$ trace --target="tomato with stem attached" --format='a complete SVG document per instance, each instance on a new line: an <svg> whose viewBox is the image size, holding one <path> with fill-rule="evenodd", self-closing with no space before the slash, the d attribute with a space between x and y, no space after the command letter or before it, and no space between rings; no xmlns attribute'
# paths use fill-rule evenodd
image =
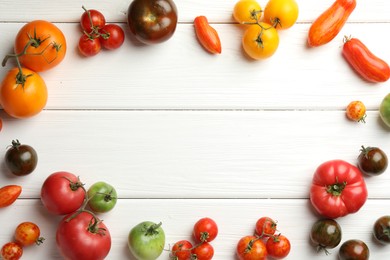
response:
<svg viewBox="0 0 390 260"><path fill-rule="evenodd" d="M82 7L84 11L84 12L81 16L80 20L80 24L83 31L87 33L96 32L104 27L106 23L106 20L104 16L100 11L92 9L86 9L83 5Z"/></svg>
<svg viewBox="0 0 390 260"><path fill-rule="evenodd" d="M277 29L287 29L293 26L298 18L299 12L298 3L294 0L269 0L264 10L264 17L263 21L274 26Z"/></svg>
<svg viewBox="0 0 390 260"><path fill-rule="evenodd" d="M266 260L268 255L267 251L266 246L263 241L259 238L255 236L246 236L241 238L237 244L236 249L236 253L238 257L239 260Z"/></svg>
<svg viewBox="0 0 390 260"><path fill-rule="evenodd" d="M100 52L101 50L101 43L98 36L91 35L87 34L83 34L79 39L78 48L80 52L83 56L88 57L94 56Z"/></svg>
<svg viewBox="0 0 390 260"><path fill-rule="evenodd" d="M191 251L193 259L192 257L191 259L202 260L210 260L213 258L214 254L214 249L212 245L210 243L206 242L201 242L201 243L193 247L192 251Z"/></svg>
<svg viewBox="0 0 390 260"><path fill-rule="evenodd" d="M191 251L193 248L193 246L191 242L187 240L181 240L179 241L178 241L172 246L170 254L170 259L175 260L190 260L191 258Z"/></svg>
<svg viewBox="0 0 390 260"><path fill-rule="evenodd" d="M249 26L244 33L242 40L242 45L245 52L250 58L257 60L265 59L271 57L276 51L279 45L279 36L277 31L272 25L262 22Z"/></svg>
<svg viewBox="0 0 390 260"><path fill-rule="evenodd" d="M277 224L272 218L266 217L262 217L257 220L255 228L256 235L257 235L260 237L269 237L275 234L275 233L277 229Z"/></svg>
<svg viewBox="0 0 390 260"><path fill-rule="evenodd" d="M100 37L99 38L102 47L109 50L113 50L118 48L122 46L123 43L125 38L125 34L124 31L119 25L115 24L107 24L99 30Z"/></svg>
<svg viewBox="0 0 390 260"><path fill-rule="evenodd" d="M255 0L239 0L235 5L233 9L233 16L236 21L241 24L252 24L256 23L261 20L262 14L262 9L259 3Z"/></svg>
<svg viewBox="0 0 390 260"><path fill-rule="evenodd" d="M16 227L14 236L16 241L23 246L29 246L33 244L39 245L43 243L44 239L44 238L40 236L40 229L38 225L32 222L22 222Z"/></svg>
<svg viewBox="0 0 390 260"><path fill-rule="evenodd" d="M286 257L287 257L290 252L291 248L291 244L289 240L286 236L279 234L268 238L267 242L266 243L266 247L268 255L269 256L275 259L282 259Z"/></svg>
<svg viewBox="0 0 390 260"><path fill-rule="evenodd" d="M33 172L37 165L38 161L38 157L37 153L35 149L29 145L20 143L19 140L13 140L12 145L7 151L5 155L5 163L7 167L14 175L19 176L24 176L29 174Z"/></svg>
<svg viewBox="0 0 390 260"><path fill-rule="evenodd" d="M92 185L88 190L87 192L88 200L88 205L94 212L103 213L107 212L113 209L115 206L117 202L117 193L115 188L111 185L105 182L100 181L102 182L97 182Z"/></svg>
<svg viewBox="0 0 390 260"><path fill-rule="evenodd" d="M346 114L347 118L353 121L365 123L366 113L366 108L363 102L361 101L351 101L346 108Z"/></svg>
<svg viewBox="0 0 390 260"><path fill-rule="evenodd" d="M310 238L313 244L317 247L317 251L323 250L327 255L328 253L327 249L331 249L337 247L341 241L342 237L342 231L341 227L337 221L333 219L319 219L312 225L310 233Z"/></svg>
<svg viewBox="0 0 390 260"><path fill-rule="evenodd" d="M379 175L385 172L387 168L388 164L388 159L386 154L384 151L377 147L366 147L362 146L358 158L358 166L362 173L367 174L365 175L375 176Z"/></svg>
<svg viewBox="0 0 390 260"><path fill-rule="evenodd" d="M218 227L216 223L213 219L206 217L198 220L195 224L193 228L193 236L196 242L210 242L212 241L217 237L218 233Z"/></svg>

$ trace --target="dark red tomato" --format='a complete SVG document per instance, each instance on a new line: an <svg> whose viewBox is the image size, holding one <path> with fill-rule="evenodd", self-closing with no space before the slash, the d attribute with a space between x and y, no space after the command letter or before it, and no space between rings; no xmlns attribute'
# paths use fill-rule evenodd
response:
<svg viewBox="0 0 390 260"><path fill-rule="evenodd" d="M44 238L40 236L40 228L35 223L29 222L24 222L19 224L15 230L15 239L20 245L24 246L28 246L34 244L41 245L39 244L43 243Z"/></svg>
<svg viewBox="0 0 390 260"><path fill-rule="evenodd" d="M56 172L47 177L42 186L41 191L41 200L46 209L53 214L62 215L68 214L73 212L80 208L83 203L86 196L86 192L82 184L77 176L71 173L62 171L60 172Z"/></svg>
<svg viewBox="0 0 390 260"><path fill-rule="evenodd" d="M328 249L332 249L339 245L341 241L342 237L342 233L341 226L335 220L331 219L322 219L315 222L312 226L310 234L310 238L312 242L317 248L318 251L324 250L326 254Z"/></svg>
<svg viewBox="0 0 390 260"><path fill-rule="evenodd" d="M85 34L83 34L80 38L79 40L78 47L79 50L82 55L88 57L94 56L100 52L101 50L101 43L99 39L101 37L96 37Z"/></svg>
<svg viewBox="0 0 390 260"><path fill-rule="evenodd" d="M83 211L67 215L61 221L58 226L56 234L56 241L62 255L69 260L103 260L109 253L111 246L111 238L110 233L106 226L102 222L102 221L96 218L92 214Z"/></svg>
<svg viewBox="0 0 390 260"><path fill-rule="evenodd" d="M344 37L344 43L342 52L343 56L350 65L361 77L370 82L383 82L387 81L390 77L390 68L388 64L383 60L376 56L357 38Z"/></svg>
<svg viewBox="0 0 390 260"><path fill-rule="evenodd" d="M29 174L33 172L37 166L38 158L37 154L34 148L30 146L25 144L20 144L19 140L13 140L12 145L7 151L5 157L5 164L10 171L15 175L20 176L24 176Z"/></svg>
<svg viewBox="0 0 390 260"><path fill-rule="evenodd" d="M4 260L16 260L20 259L23 254L23 250L21 246L17 243L13 242L9 242L4 245L3 246L1 249L1 259Z"/></svg>
<svg viewBox="0 0 390 260"><path fill-rule="evenodd" d="M282 259L286 257L289 253L291 248L291 244L288 238L283 235L280 234L273 237L271 237L267 240L266 244L266 248L269 256L274 258L275 259Z"/></svg>
<svg viewBox="0 0 390 260"><path fill-rule="evenodd" d="M198 242L202 242L206 241L209 242L213 241L216 237L218 233L218 227L215 221L210 218L206 218L199 219L195 224L193 230L193 235L196 241Z"/></svg>
<svg viewBox="0 0 390 260"><path fill-rule="evenodd" d="M261 239L254 236L246 236L242 238L241 238L238 243L236 249L236 253L238 257L239 260L266 260L267 258L267 251L266 246L262 240Z"/></svg>
<svg viewBox="0 0 390 260"><path fill-rule="evenodd" d="M191 258L191 251L193 247L192 243L190 241L186 240L180 240L174 244L171 250L170 259L175 260L190 260Z"/></svg>
<svg viewBox="0 0 390 260"><path fill-rule="evenodd" d="M194 258L196 256L195 260L210 260L213 258L214 254L214 249L212 245L207 242L202 242L202 243L194 247L191 252L192 252Z"/></svg>
<svg viewBox="0 0 390 260"><path fill-rule="evenodd" d="M374 225L373 230L373 234L376 240L384 244L389 244L390 242L390 215L386 215L377 219Z"/></svg>
<svg viewBox="0 0 390 260"><path fill-rule="evenodd" d="M360 153L358 157L358 166L361 171L365 174L367 175L374 176L379 175L386 171L388 164L388 160L387 156L380 148L376 147L365 147L363 145Z"/></svg>
<svg viewBox="0 0 390 260"><path fill-rule="evenodd" d="M81 28L82 28L84 32L90 33L93 31L97 32L97 31L105 26L106 22L104 15L100 12L94 9L88 10L84 7L82 8L86 11L82 14L80 21Z"/></svg>
<svg viewBox="0 0 390 260"><path fill-rule="evenodd" d="M125 38L125 35L123 30L119 25L113 24L107 24L100 30L99 31L100 35L99 39L102 46L106 49L111 50L119 48L123 43Z"/></svg>
<svg viewBox="0 0 390 260"><path fill-rule="evenodd" d="M164 42L170 38L175 33L178 18L176 4L171 0L133 0L129 6L128 11L128 23L131 33L141 42L145 44L152 44Z"/></svg>
<svg viewBox="0 0 390 260"><path fill-rule="evenodd" d="M260 236L261 237L268 237L273 235L276 231L277 227L277 223L272 219L268 217L261 217L256 223L255 229L256 235Z"/></svg>
<svg viewBox="0 0 390 260"><path fill-rule="evenodd" d="M350 259L357 260L368 260L369 258L369 249L368 247L363 241L355 239L354 239L346 241L342 244L339 250L339 260L352 260Z"/></svg>

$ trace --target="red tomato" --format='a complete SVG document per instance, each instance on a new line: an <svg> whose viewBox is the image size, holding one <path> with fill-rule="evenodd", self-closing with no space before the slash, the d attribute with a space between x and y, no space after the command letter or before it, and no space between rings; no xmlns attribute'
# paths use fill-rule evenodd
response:
<svg viewBox="0 0 390 260"><path fill-rule="evenodd" d="M238 243L236 248L236 252L239 260L266 260L267 256L267 252L266 247L263 241L260 239L254 236L244 236L246 237L241 238Z"/></svg>
<svg viewBox="0 0 390 260"><path fill-rule="evenodd" d="M79 212L65 216L59 224L56 234L56 242L61 253L67 260L103 260L108 254L111 247L111 238L110 233L106 226L102 222L101 220L96 219L93 215L88 212L82 211L84 212Z"/></svg>
<svg viewBox="0 0 390 260"><path fill-rule="evenodd" d="M343 56L352 67L359 75L365 79L370 82L383 82L387 81L390 77L390 68L388 64L384 61L373 54L359 39L346 37L344 39L344 43L342 52Z"/></svg>
<svg viewBox="0 0 390 260"><path fill-rule="evenodd" d="M113 24L107 24L100 30L99 31L100 35L99 39L101 44L105 49L112 50L119 48L123 44L125 37L124 31L123 30L119 25Z"/></svg>
<svg viewBox="0 0 390 260"><path fill-rule="evenodd" d="M41 245L39 244L43 243L44 238L40 236L40 228L35 223L29 222L24 222L19 224L15 230L15 239L20 245L24 246L28 246L34 244Z"/></svg>
<svg viewBox="0 0 390 260"><path fill-rule="evenodd" d="M90 9L92 10L87 10L84 6L83 8L85 11L82 15L80 19L80 23L81 27L85 32L90 33L93 31L97 31L105 26L106 22L104 15L100 12L96 10Z"/></svg>
<svg viewBox="0 0 390 260"><path fill-rule="evenodd" d="M80 38L79 40L78 47L79 50L82 55L88 57L94 56L100 52L101 48L101 43L99 39L99 37L96 37L85 34L83 34Z"/></svg>
<svg viewBox="0 0 390 260"><path fill-rule="evenodd" d="M42 20L35 20L24 25L19 31L16 37L14 49L17 54L22 53L24 50L26 54L19 57L19 60L22 66L26 67L36 72L46 71L58 65L65 57L67 48L65 36L59 28L50 22Z"/></svg>
<svg viewBox="0 0 390 260"><path fill-rule="evenodd" d="M171 259L178 260L190 260L191 258L191 251L193 247L193 245L187 240L180 240L174 244L171 250Z"/></svg>
<svg viewBox="0 0 390 260"><path fill-rule="evenodd" d="M0 208L6 207L9 206L14 203L21 193L22 191L22 187L18 185L8 185L1 188L0 189Z"/></svg>
<svg viewBox="0 0 390 260"><path fill-rule="evenodd" d="M9 242L4 245L3 246L1 249L1 259L4 260L16 260L20 259L23 254L23 250L21 246L17 243L13 242Z"/></svg>
<svg viewBox="0 0 390 260"><path fill-rule="evenodd" d="M86 192L84 189L82 184L77 176L71 173L67 172L56 172L48 176L42 186L41 191L41 200L43 204L49 212L59 215L63 215L71 213L75 211L80 208L83 203L86 196Z"/></svg>
<svg viewBox="0 0 390 260"><path fill-rule="evenodd" d="M221 52L221 42L219 36L217 32L214 28L210 26L206 17L204 16L197 16L194 21L194 24L195 32L199 41L204 48L204 49L213 54L220 54Z"/></svg>
<svg viewBox="0 0 390 260"><path fill-rule="evenodd" d="M215 221L210 218L205 217L201 219L195 223L193 230L193 235L196 241L198 242L202 242L206 241L209 242L213 241L216 237L218 233L218 227Z"/></svg>
<svg viewBox="0 0 390 260"><path fill-rule="evenodd" d="M279 235L272 237L269 238L266 243L266 248L269 256L273 257L275 259L281 259L286 257L289 253L291 248L291 244L288 238L284 236L279 234Z"/></svg>
<svg viewBox="0 0 390 260"><path fill-rule="evenodd" d="M344 25L350 15L356 6L356 0L336 0L333 4L318 17L312 24L309 30L308 37L308 45L312 47L316 47L327 43L334 39L340 31Z"/></svg>
<svg viewBox="0 0 390 260"><path fill-rule="evenodd" d="M192 252L193 255L196 256L195 260L210 260L213 258L214 254L214 249L212 246L212 245L207 242L202 242L202 243L194 247L191 252Z"/></svg>
<svg viewBox="0 0 390 260"><path fill-rule="evenodd" d="M320 165L317 169L314 174L310 192L310 199L312 204L319 214L325 217L334 219L348 214L357 212L365 203L368 195L366 185L361 171L355 166L342 160L331 160Z"/></svg>
<svg viewBox="0 0 390 260"><path fill-rule="evenodd" d="M272 219L268 217L261 217L256 223L255 231L258 236L263 237L268 237L273 235L277 229L277 223Z"/></svg>

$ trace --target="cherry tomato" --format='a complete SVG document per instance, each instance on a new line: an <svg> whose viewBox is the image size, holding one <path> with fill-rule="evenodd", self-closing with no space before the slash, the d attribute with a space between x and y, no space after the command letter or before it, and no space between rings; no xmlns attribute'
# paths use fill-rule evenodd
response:
<svg viewBox="0 0 390 260"><path fill-rule="evenodd" d="M350 239L352 240L345 241L341 246L339 249L339 260L348 260L352 259L357 260L368 260L370 255L368 246L362 241L357 239Z"/></svg>
<svg viewBox="0 0 390 260"><path fill-rule="evenodd" d="M274 258L275 259L281 259L286 257L289 253L291 248L291 244L288 238L283 235L280 234L269 238L266 243L266 248L269 256Z"/></svg>
<svg viewBox="0 0 390 260"><path fill-rule="evenodd" d="M260 22L259 25L252 25L247 28L242 39L242 45L244 50L249 57L256 60L265 59L271 57L276 51L278 47L279 43L279 37L276 29L270 25L266 23Z"/></svg>
<svg viewBox="0 0 390 260"><path fill-rule="evenodd" d="M23 67L21 73L18 68L12 68L5 76L1 84L0 91L0 103L6 113L15 118L28 118L36 115L41 112L47 103L48 93L46 85L44 81L38 73Z"/></svg>
<svg viewBox="0 0 390 260"><path fill-rule="evenodd" d="M372 176L376 176L381 174L386 171L388 164L388 160L387 156L384 151L377 147L365 147L363 145L360 153L358 157L358 166L359 168L364 174Z"/></svg>
<svg viewBox="0 0 390 260"><path fill-rule="evenodd" d="M353 121L366 123L365 122L366 114L366 108L363 102L361 101L353 101L349 103L346 109L346 114L347 118Z"/></svg>
<svg viewBox="0 0 390 260"><path fill-rule="evenodd" d="M193 231L193 235L194 237L197 242L205 242L205 241L209 242L213 241L216 237L218 233L218 227L215 221L210 218L205 217L197 221L194 226Z"/></svg>
<svg viewBox="0 0 390 260"><path fill-rule="evenodd" d="M20 195L22 191L22 187L18 185L7 185L0 188L0 208L1 208L9 206L15 202L16 200Z"/></svg>
<svg viewBox="0 0 390 260"><path fill-rule="evenodd" d="M23 222L18 225L15 230L15 239L20 245L24 246L28 246L34 244L41 245L39 244L43 243L44 238L40 236L40 228L35 223L29 222Z"/></svg>
<svg viewBox="0 0 390 260"><path fill-rule="evenodd" d="M98 36L93 36L85 34L84 34L79 38L78 48L81 54L87 57L89 57L94 56L100 52L101 48L101 43Z"/></svg>
<svg viewBox="0 0 390 260"><path fill-rule="evenodd" d="M88 198L88 205L94 212L103 213L107 212L113 209L115 206L117 202L117 193L115 188L111 185L105 182L96 182L89 188L87 192Z"/></svg>
<svg viewBox="0 0 390 260"><path fill-rule="evenodd" d="M83 31L88 32L86 33L96 32L105 26L106 22L105 18L103 14L97 10L92 9L88 10L84 7L83 6L84 12L81 16L80 20L80 24Z"/></svg>
<svg viewBox="0 0 390 260"><path fill-rule="evenodd" d="M193 247L192 243L190 241L186 240L180 240L174 244L171 250L170 259L175 260L190 260L191 258L191 251Z"/></svg>
<svg viewBox="0 0 390 260"><path fill-rule="evenodd" d="M262 240L261 239L254 236L246 236L242 238L241 238L237 244L236 249L236 253L238 257L239 260L266 260L268 255L267 251L266 246Z"/></svg>
<svg viewBox="0 0 390 260"><path fill-rule="evenodd" d="M260 19L262 15L262 9L259 3L255 0L239 0L235 5L233 11L233 16L236 21L241 24L251 24L256 23L261 20Z"/></svg>
<svg viewBox="0 0 390 260"><path fill-rule="evenodd" d="M344 37L344 43L342 51L343 56L346 60L357 73L366 80L370 82L383 82L387 81L390 77L390 68L388 64L383 60L373 54L360 40L356 38Z"/></svg>
<svg viewBox="0 0 390 260"><path fill-rule="evenodd" d="M263 21L274 26L277 29L287 29L293 26L298 18L299 10L297 2L294 0L269 0L264 10L264 19Z"/></svg>
<svg viewBox="0 0 390 260"><path fill-rule="evenodd" d="M382 216L375 221L373 228L373 234L376 240L381 243L386 244L390 244L390 215L386 215Z"/></svg>
<svg viewBox="0 0 390 260"><path fill-rule="evenodd" d="M17 260L21 258L23 254L23 248L17 243L13 242L9 242L2 246L1 250L1 254L2 260Z"/></svg>
<svg viewBox="0 0 390 260"><path fill-rule="evenodd" d="M99 30L100 35L99 39L100 39L101 46L105 48L105 49L112 50L119 48L123 44L125 37L124 31L123 30L119 25L113 24L107 24Z"/></svg>
<svg viewBox="0 0 390 260"><path fill-rule="evenodd" d="M309 30L308 37L308 46L315 47L326 44L336 37L344 25L350 15L356 6L356 0L335 0L335 2L318 17L312 24Z"/></svg>
<svg viewBox="0 0 390 260"><path fill-rule="evenodd" d="M19 58L21 65L30 69L36 72L46 71L56 66L62 62L65 57L67 46L65 37L61 30L51 22L40 20L35 20L24 25L19 31L16 37L14 48L17 54L21 53L25 50L26 55L21 55Z"/></svg>
<svg viewBox="0 0 390 260"><path fill-rule="evenodd" d="M24 176L29 174L33 172L37 166L38 158L37 154L34 148L28 145L24 144L20 144L19 140L13 140L12 145L7 151L5 155L5 163L9 170L15 175L20 176Z"/></svg>
<svg viewBox="0 0 390 260"><path fill-rule="evenodd" d="M199 41L204 48L206 50L212 54L220 54L221 52L221 42L219 36L217 32L214 28L210 26L206 17L204 16L197 16L194 21L194 26L198 41Z"/></svg>
<svg viewBox="0 0 390 260"><path fill-rule="evenodd" d="M212 245L210 243L206 242L202 242L202 243L194 247L191 252L194 258L196 256L195 260L210 260L213 258L214 254L214 249Z"/></svg>
<svg viewBox="0 0 390 260"><path fill-rule="evenodd" d="M268 237L274 235L277 229L277 223L272 219L268 217L261 217L261 218L257 220L256 224L255 229L256 234L261 237Z"/></svg>
<svg viewBox="0 0 390 260"><path fill-rule="evenodd" d="M341 227L336 220L332 219L320 219L315 222L312 226L310 233L310 238L312 242L317 248L318 251L323 250L327 253L327 249L331 249L337 247L341 241L342 237L342 232Z"/></svg>

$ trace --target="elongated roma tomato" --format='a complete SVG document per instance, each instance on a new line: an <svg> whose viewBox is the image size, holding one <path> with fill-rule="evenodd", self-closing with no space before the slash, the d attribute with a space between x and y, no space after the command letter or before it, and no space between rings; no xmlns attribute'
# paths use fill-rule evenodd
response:
<svg viewBox="0 0 390 260"><path fill-rule="evenodd" d="M308 45L311 47L315 47L323 45L329 42L336 37L344 25L350 15L356 6L356 0L336 0L333 4L318 17L312 24L309 30L308 37Z"/></svg>
<svg viewBox="0 0 390 260"><path fill-rule="evenodd" d="M22 187L17 185L8 185L1 188L0 189L0 208L6 207L10 205L15 202L16 199L18 198L22 191Z"/></svg>
<svg viewBox="0 0 390 260"><path fill-rule="evenodd" d="M195 18L194 22L194 26L197 37L202 46L209 52L213 54L220 54L221 52L221 42L219 36L217 32L214 28L210 26L206 17L204 16L199 16Z"/></svg>
<svg viewBox="0 0 390 260"><path fill-rule="evenodd" d="M358 74L368 81L373 82L383 82L387 81L390 77L390 68L388 64L384 61L373 54L359 39L355 38L344 37L344 43L342 51L343 56Z"/></svg>

